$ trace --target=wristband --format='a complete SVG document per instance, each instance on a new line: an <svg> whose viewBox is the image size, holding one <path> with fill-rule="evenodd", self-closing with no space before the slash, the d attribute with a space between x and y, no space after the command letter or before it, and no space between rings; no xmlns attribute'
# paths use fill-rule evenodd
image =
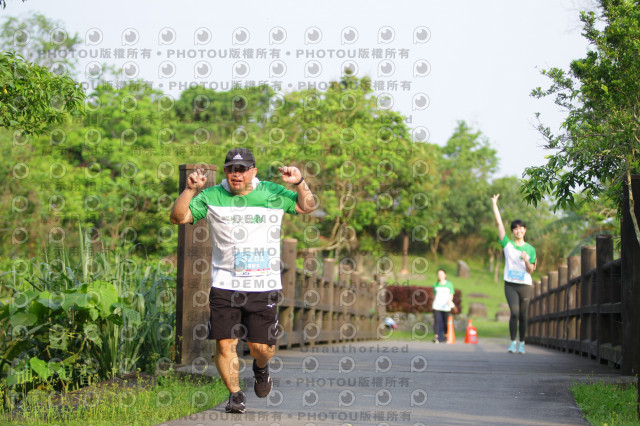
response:
<svg viewBox="0 0 640 426"><path fill-rule="evenodd" d="M303 182L304 180L304 179L302 176L301 178L298 182L293 184L293 186L297 186Z"/></svg>

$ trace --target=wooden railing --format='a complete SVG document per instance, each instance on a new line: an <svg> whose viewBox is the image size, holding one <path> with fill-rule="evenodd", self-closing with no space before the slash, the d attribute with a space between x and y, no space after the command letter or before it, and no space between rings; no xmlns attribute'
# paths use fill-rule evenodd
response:
<svg viewBox="0 0 640 426"><path fill-rule="evenodd" d="M381 302L378 293L381 287L378 282L365 279L360 272L353 271L351 263L345 263L336 268L335 258L324 258L321 264L313 251L303 250L303 268L296 268L297 239L285 238L283 244L282 260L285 266L282 276L283 296L279 304L279 315L284 333L278 341L279 346L289 348L294 345L298 345L374 339L379 337L384 328L385 305Z"/></svg>
<svg viewBox="0 0 640 426"><path fill-rule="evenodd" d="M621 259L613 261L613 243L610 236L598 236L595 247L582 247L580 257L569 257L566 265L562 265L555 271L551 271L539 281L534 282L534 296L529 308L528 336L527 341L544 346L592 357L613 366L621 365L622 343Z"/></svg>
<svg viewBox="0 0 640 426"><path fill-rule="evenodd" d="M528 341L537 344L590 357L614 367L620 367L622 375L637 375L640 371L640 246L635 234L633 215L640 222L640 175L632 175L630 187L625 184L622 195L623 201L620 224L620 259L613 260L613 242L611 236L599 236L596 240L596 247L582 247L580 257L568 257L567 265L562 265L555 271L551 271L539 281L534 283L534 296L529 308Z"/></svg>

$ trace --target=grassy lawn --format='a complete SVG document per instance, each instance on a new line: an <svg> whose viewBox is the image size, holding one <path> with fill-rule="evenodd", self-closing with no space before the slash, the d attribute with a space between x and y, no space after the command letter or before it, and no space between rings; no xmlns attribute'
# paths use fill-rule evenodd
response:
<svg viewBox="0 0 640 426"><path fill-rule="evenodd" d="M505 339L505 344L507 343L508 335L508 324L507 324L493 320L473 320L473 325L477 328L479 340L480 341L484 338L501 338ZM389 337L390 340L414 340L431 341L433 338L433 333L430 331L428 335L424 337L420 332L418 338L409 331L395 330ZM456 343L464 342L466 330L456 330Z"/></svg>
<svg viewBox="0 0 640 426"><path fill-rule="evenodd" d="M402 263L401 254L390 255L394 263L396 276L400 278L400 285L432 286L436 280L436 271L440 268L444 268L447 272L447 278L453 283L454 288L462 292L462 314L468 314L469 302L478 302L484 304L487 308L487 318L472 318L473 324L477 329L479 339L486 338L501 338L508 339L508 322L499 322L495 320L496 313L500 310L508 310L508 308L499 308L500 303L506 303L504 292L504 285L501 273L497 284L494 280L494 273L487 270L487 267L480 262L465 259L470 269L470 278L461 278L456 276L457 268L457 263L443 258L436 263L430 263L427 272L419 278L408 279L403 281L399 273ZM401 339L406 338L411 339L411 332L407 333L393 333L396 337ZM486 294L487 298L472 298L468 296L474 293ZM465 332L457 330L456 339L464 338ZM409 266L416 256L409 256ZM430 332L429 341L434 336Z"/></svg>
<svg viewBox="0 0 640 426"><path fill-rule="evenodd" d="M637 384L607 384L600 382L598 383L584 383L574 384L571 388L576 402L581 409L585 418L593 425L611 426L624 425L640 425L636 412L636 403L638 396Z"/></svg>
<svg viewBox="0 0 640 426"><path fill-rule="evenodd" d="M204 377L187 376L181 377L172 374L158 377L156 383L127 383L127 381L112 381L80 389L62 396L54 396L32 391L29 395L29 402L23 405L21 410L12 414L2 413L0 424L41 425L45 424L56 425L111 425L116 424L139 425L152 425L176 419L214 407L228 397L228 392L221 380Z"/></svg>

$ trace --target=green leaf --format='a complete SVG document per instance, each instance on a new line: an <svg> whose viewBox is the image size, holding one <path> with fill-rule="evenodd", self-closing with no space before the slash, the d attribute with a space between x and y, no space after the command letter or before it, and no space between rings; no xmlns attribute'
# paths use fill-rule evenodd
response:
<svg viewBox="0 0 640 426"><path fill-rule="evenodd" d="M87 293L98 308L100 316L107 318L111 313L112 305L118 302L118 294L115 286L111 283L104 281L95 281L90 283L87 289Z"/></svg>
<svg viewBox="0 0 640 426"><path fill-rule="evenodd" d="M52 372L53 372L57 373L59 377L60 377L64 380L68 380L67 373L65 366L62 362L55 362L49 361L48 365Z"/></svg>
<svg viewBox="0 0 640 426"><path fill-rule="evenodd" d="M45 380L49 378L53 374L52 370L48 367L47 362L43 361L36 357L32 357L30 360L30 365L33 371L35 371L41 378Z"/></svg>
<svg viewBox="0 0 640 426"><path fill-rule="evenodd" d="M76 306L83 308L87 307L88 301L88 296L86 293L76 292L72 292L68 293L63 293L63 297L61 305L65 311L69 311L71 307Z"/></svg>
<svg viewBox="0 0 640 426"><path fill-rule="evenodd" d="M132 309L124 307L123 309L123 313L128 323L132 324L136 326L140 325L141 323L141 318L140 313Z"/></svg>
<svg viewBox="0 0 640 426"><path fill-rule="evenodd" d="M92 307L90 308L89 309L89 314L91 318L91 319L95 321L100 315L100 312L96 309Z"/></svg>
<svg viewBox="0 0 640 426"><path fill-rule="evenodd" d="M35 314L28 312L20 312L13 314L10 318L10 322L13 327L25 326L30 326L36 323L38 318Z"/></svg>
<svg viewBox="0 0 640 426"><path fill-rule="evenodd" d="M55 298L46 298L42 297L38 299L37 298L37 302L43 306L44 306L53 310L57 309L61 307L61 303L59 299Z"/></svg>
<svg viewBox="0 0 640 426"><path fill-rule="evenodd" d="M137 326L141 324L141 316L139 312L132 309L128 307L121 303L118 303L113 306L116 308L115 314L120 313L121 317L119 322L119 326L125 323L124 322Z"/></svg>
<svg viewBox="0 0 640 426"><path fill-rule="evenodd" d="M65 359L61 362L65 365L70 365L74 363L77 359L78 358L78 354L74 354Z"/></svg>

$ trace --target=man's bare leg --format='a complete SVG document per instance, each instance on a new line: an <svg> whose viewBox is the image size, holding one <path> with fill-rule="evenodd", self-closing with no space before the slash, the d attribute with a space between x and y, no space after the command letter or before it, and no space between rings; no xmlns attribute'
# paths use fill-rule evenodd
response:
<svg viewBox="0 0 640 426"><path fill-rule="evenodd" d="M248 342L251 354L255 361L254 362L253 369L255 381L254 386L254 390L257 396L261 398L267 397L273 388L273 381L269 374L268 363L275 352L275 345L269 345L261 343L256 343Z"/></svg>
<svg viewBox="0 0 640 426"><path fill-rule="evenodd" d="M268 363L275 353L275 345L269 345L261 343L247 342L249 347L251 356L256 360L257 367L261 369L267 366Z"/></svg>
<svg viewBox="0 0 640 426"><path fill-rule="evenodd" d="M219 374L230 393L234 393L240 391L241 389L239 385L239 365L236 348L239 339L224 339L216 340L216 354L215 361Z"/></svg>

